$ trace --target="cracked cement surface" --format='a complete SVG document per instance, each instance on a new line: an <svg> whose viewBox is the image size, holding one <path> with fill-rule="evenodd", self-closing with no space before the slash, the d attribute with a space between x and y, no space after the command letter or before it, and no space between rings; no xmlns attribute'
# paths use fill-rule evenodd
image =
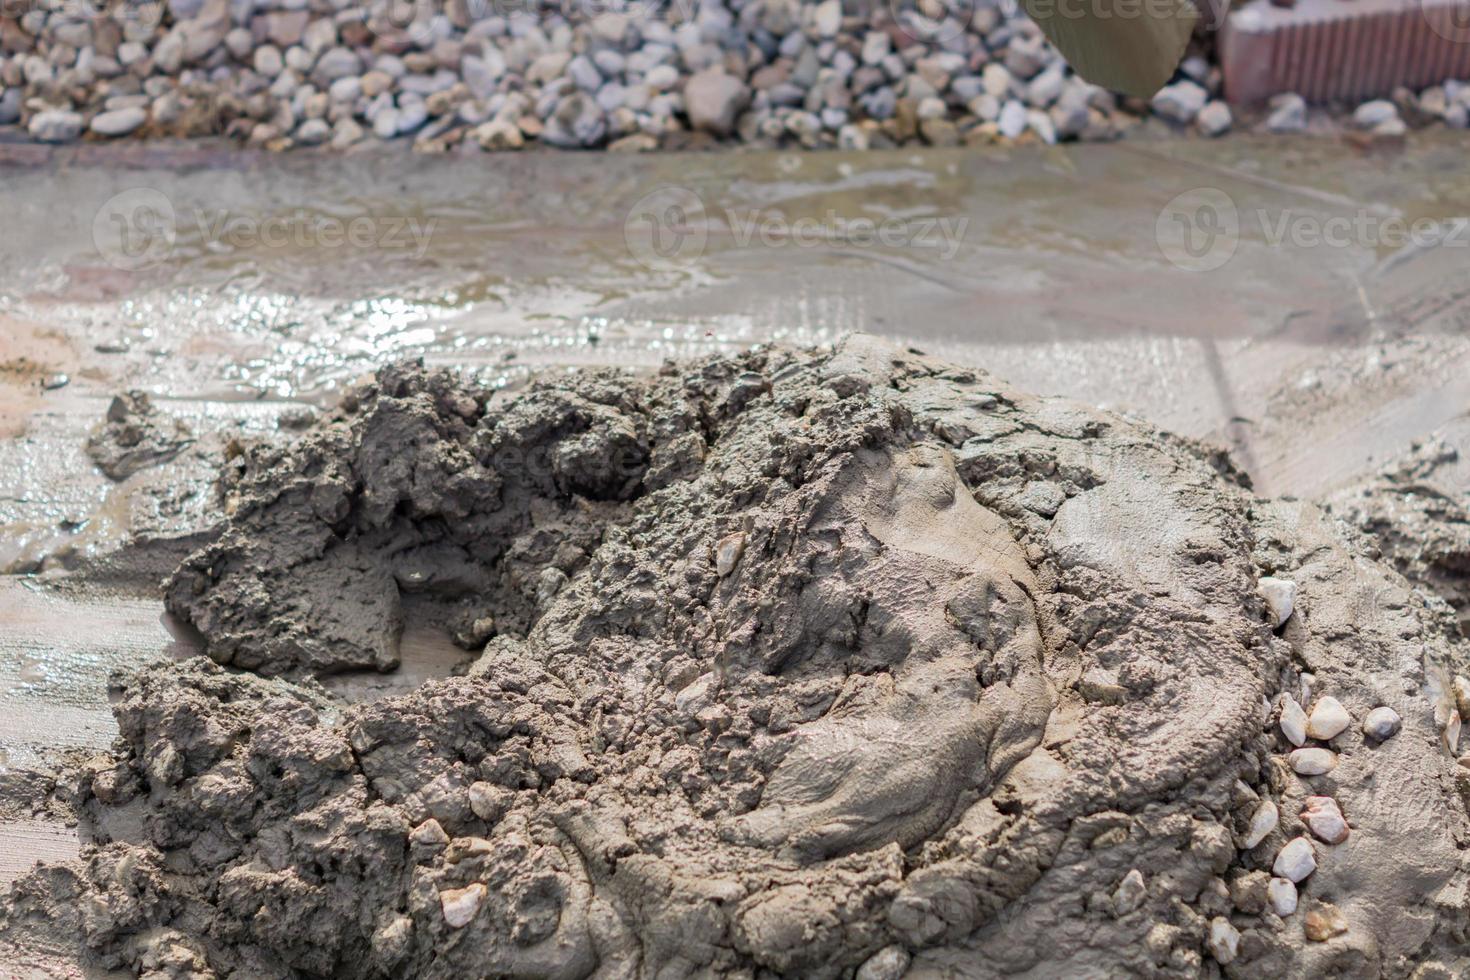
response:
<svg viewBox="0 0 1470 980"><path fill-rule="evenodd" d="M603 371L546 379L509 398L412 365L388 368L295 440L232 451L219 485L226 525L177 569L167 587L167 608L201 630L208 655L116 676L119 743L64 781L93 842L78 864L43 867L18 880L0 914L6 937L47 930L78 937L99 964L150 977L557 977L1442 976L1467 968L1466 783L1435 722L1436 678L1462 663L1455 620L1310 503L1261 500L1222 452L1074 402L1028 396L989 376L858 336L824 352L775 348L667 367L647 381ZM347 669L393 670L407 621L438 624L479 655L465 673L367 704L344 703L315 679ZM1340 763L1326 776L1300 777L1287 766L1276 705L1304 688L1338 698L1356 721L1383 704L1402 715L1403 732L1379 744L1352 725L1330 741ZM1331 794L1353 827L1346 844L1318 847L1297 915L1279 917L1263 899L1273 857L1301 831L1300 802ZM1274 632L1255 583L1268 574L1297 582L1296 613ZM1262 799L1278 803L1281 823L1251 849L1242 838ZM1303 923L1329 906L1344 928L1316 942ZM1222 920L1240 935L1233 954L1208 941Z"/></svg>

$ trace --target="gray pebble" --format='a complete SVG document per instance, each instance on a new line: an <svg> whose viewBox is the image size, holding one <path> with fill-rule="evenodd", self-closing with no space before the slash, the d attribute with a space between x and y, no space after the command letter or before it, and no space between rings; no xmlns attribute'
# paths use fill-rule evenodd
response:
<svg viewBox="0 0 1470 980"><path fill-rule="evenodd" d="M100 113L93 117L89 125L91 131L100 135L111 137L118 137L128 135L143 125L147 120L147 112L139 107L113 109Z"/></svg>
<svg viewBox="0 0 1470 980"><path fill-rule="evenodd" d="M31 137L41 142L56 143L71 142L79 136L83 125L83 118L79 113L62 110L45 110L34 115L29 122L27 130Z"/></svg>

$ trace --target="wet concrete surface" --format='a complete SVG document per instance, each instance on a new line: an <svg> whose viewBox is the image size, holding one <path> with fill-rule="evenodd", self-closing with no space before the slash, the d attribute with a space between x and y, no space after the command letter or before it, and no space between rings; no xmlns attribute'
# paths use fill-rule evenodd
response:
<svg viewBox="0 0 1470 980"><path fill-rule="evenodd" d="M1470 342L1466 342L1470 190L1461 141L1424 134L1400 144L1236 139L1009 151L621 156L552 154L451 159L404 156L262 158L201 152L51 155L1 168L9 234L0 237L0 569L0 767L41 766L64 750L96 751L111 739L106 672L160 655L191 653L190 640L161 619L155 591L170 551L94 588L71 583L70 569L97 564L139 536L181 548L212 519L211 473L224 441L270 434L288 409L329 403L342 387L394 357L418 356L514 389L535 369L636 368L766 341L820 343L857 329L897 338L1040 391L1074 396L1231 446L1264 493L1314 496L1340 486L1433 433L1470 452ZM200 434L202 443L164 466L115 484L97 471L82 446L117 391L141 387ZM13 813L0 829L9 853L0 880L75 848L75 836L55 822ZM460 656L439 637L410 635L405 669L393 677L336 681L351 696L375 697L453 668ZM1407 245L1388 232L1402 226L1423 232Z"/></svg>

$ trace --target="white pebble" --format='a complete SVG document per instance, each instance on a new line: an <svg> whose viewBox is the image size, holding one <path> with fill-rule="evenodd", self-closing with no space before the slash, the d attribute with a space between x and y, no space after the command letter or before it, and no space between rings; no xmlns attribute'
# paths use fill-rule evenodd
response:
<svg viewBox="0 0 1470 980"><path fill-rule="evenodd" d="M1271 616L1272 629L1278 628L1287 621L1293 613L1297 587L1294 581L1275 577L1262 577L1258 583L1258 592L1265 601Z"/></svg>
<svg viewBox="0 0 1470 980"><path fill-rule="evenodd" d="M1141 872L1135 868L1127 873L1116 888L1112 897L1114 908L1116 915L1121 916L1137 909L1142 903L1146 894L1146 887L1145 880Z"/></svg>
<svg viewBox="0 0 1470 980"><path fill-rule="evenodd" d="M1371 710L1365 719L1362 729L1365 735L1379 741L1383 741L1396 735L1401 727L1401 719L1397 712L1385 705Z"/></svg>
<svg viewBox="0 0 1470 980"><path fill-rule="evenodd" d="M427 846L441 846L448 843L449 837L437 820L433 818L429 818L413 829L408 838L414 843Z"/></svg>
<svg viewBox="0 0 1470 980"><path fill-rule="evenodd" d="M1320 740L1329 740L1348 728L1351 722L1350 715L1335 697L1325 696L1316 701L1309 716L1306 732L1308 737Z"/></svg>
<svg viewBox="0 0 1470 980"><path fill-rule="evenodd" d="M1290 752L1289 761L1294 771L1300 775L1309 776L1323 775L1333 770L1338 764L1337 756L1329 750L1320 748L1301 748Z"/></svg>
<svg viewBox="0 0 1470 980"><path fill-rule="evenodd" d="M732 573L742 554L745 542L745 534L737 532L721 539L716 546L716 570L718 575L723 578Z"/></svg>
<svg viewBox="0 0 1470 980"><path fill-rule="evenodd" d="M1210 923L1208 945L1213 956L1222 965L1229 964L1237 957L1239 949L1240 933L1226 918L1216 916Z"/></svg>
<svg viewBox="0 0 1470 980"><path fill-rule="evenodd" d="M1315 852L1310 840L1305 837L1297 837L1285 845L1278 853L1273 863L1272 874L1298 884L1311 875L1316 869Z"/></svg>
<svg viewBox="0 0 1470 980"><path fill-rule="evenodd" d="M1305 744L1308 719L1306 714L1295 699L1288 695L1283 700L1280 719L1280 726L1283 733L1291 744L1298 746Z"/></svg>
<svg viewBox="0 0 1470 980"><path fill-rule="evenodd" d="M1462 723L1461 716L1458 710L1451 710L1444 729L1443 738L1445 746L1452 755L1458 754L1458 749Z"/></svg>
<svg viewBox="0 0 1470 980"><path fill-rule="evenodd" d="M1346 840L1349 834L1349 827L1337 803L1333 798L1324 796L1308 796L1304 802L1304 807L1300 815L1302 821L1316 837L1328 844L1339 844Z"/></svg>
<svg viewBox="0 0 1470 980"><path fill-rule="evenodd" d="M1292 914L1296 911L1298 903L1298 895L1296 885L1288 879L1279 877L1273 877L1267 887L1267 896L1270 904L1277 915L1284 918Z"/></svg>
<svg viewBox="0 0 1470 980"><path fill-rule="evenodd" d="M899 945L893 945L881 949L860 966L855 976L855 980L899 980L907 971L912 957L905 948Z"/></svg>
<svg viewBox="0 0 1470 980"><path fill-rule="evenodd" d="M1270 801L1263 801L1256 808L1251 818L1249 829L1243 841L1243 848L1248 849L1256 847L1277 827L1279 819L1279 812L1275 803Z"/></svg>
<svg viewBox="0 0 1470 980"><path fill-rule="evenodd" d="M447 890L440 893L441 906L444 917L449 926L453 928L462 928L474 920L487 894L486 886L477 882L465 888Z"/></svg>

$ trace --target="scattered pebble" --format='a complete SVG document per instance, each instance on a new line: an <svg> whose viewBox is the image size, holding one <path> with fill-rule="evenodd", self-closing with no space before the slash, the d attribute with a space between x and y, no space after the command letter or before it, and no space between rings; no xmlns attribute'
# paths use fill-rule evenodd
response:
<svg viewBox="0 0 1470 980"><path fill-rule="evenodd" d="M1279 821L1279 813L1277 805L1270 801L1263 801L1256 808L1251 817L1249 828L1242 842L1245 849L1250 849L1257 846L1276 829Z"/></svg>
<svg viewBox="0 0 1470 980"><path fill-rule="evenodd" d="M1146 895L1146 883L1141 871L1135 868L1129 871L1120 882L1113 894L1112 899L1115 913L1118 917L1125 915L1141 906Z"/></svg>
<svg viewBox="0 0 1470 980"><path fill-rule="evenodd" d="M1316 701L1309 716L1305 734L1310 738L1325 741L1330 740L1348 728L1351 722L1350 715L1335 697L1325 696Z"/></svg>
<svg viewBox="0 0 1470 980"><path fill-rule="evenodd" d="M1297 93L1285 93L1270 99L1270 112L1265 124L1268 131L1275 133L1296 133L1305 130L1307 121L1307 108L1305 100Z"/></svg>
<svg viewBox="0 0 1470 980"><path fill-rule="evenodd" d="M44 110L31 117L27 130L33 139L47 143L63 143L73 141L80 135L83 124L83 118L81 114L69 111L53 110Z"/></svg>
<svg viewBox="0 0 1470 980"><path fill-rule="evenodd" d="M1183 125L1191 123L1204 107L1209 96L1207 90L1193 81L1185 80L1162 88L1154 96L1150 105L1157 114L1173 122Z"/></svg>
<svg viewBox="0 0 1470 980"><path fill-rule="evenodd" d="M1276 876L1298 884L1316 871L1315 850L1309 839L1305 837L1296 837L1281 848L1272 864L1272 872Z"/></svg>
<svg viewBox="0 0 1470 980"><path fill-rule="evenodd" d="M456 864L471 858L484 856L493 852L494 846L490 841L482 837L467 837L455 838L449 845L445 853L445 861L450 864Z"/></svg>
<svg viewBox="0 0 1470 980"><path fill-rule="evenodd" d="M692 76L684 88L685 107L691 127L720 135L729 134L733 129L737 115L749 99L749 89L743 81L718 69L708 69Z"/></svg>
<svg viewBox="0 0 1470 980"><path fill-rule="evenodd" d="M1270 576L1259 579L1258 591L1266 603L1270 616L1272 629L1280 628L1293 614L1297 589L1296 583L1291 580Z"/></svg>
<svg viewBox="0 0 1470 980"><path fill-rule="evenodd" d="M911 960L910 953L901 945L892 945L883 948L865 961L856 972L854 980L900 980L907 971Z"/></svg>
<svg viewBox="0 0 1470 980"><path fill-rule="evenodd" d="M1289 761L1294 771L1300 775L1307 776L1322 775L1332 771L1339 763L1336 754L1327 749L1313 747L1296 749L1289 754Z"/></svg>
<svg viewBox="0 0 1470 980"><path fill-rule="evenodd" d="M1333 798L1324 796L1308 796L1304 802L1304 807L1300 815L1302 821L1314 835L1327 844L1340 844L1349 837L1349 826L1337 803Z"/></svg>
<svg viewBox="0 0 1470 980"><path fill-rule="evenodd" d="M1207 944L1214 958L1223 966L1235 960L1239 951L1240 933L1226 918L1218 916L1211 920Z"/></svg>
<svg viewBox="0 0 1470 980"><path fill-rule="evenodd" d="M1298 702L1288 694L1283 700L1280 717L1280 728L1289 742L1297 747L1305 744L1307 734L1308 717Z"/></svg>
<svg viewBox="0 0 1470 980"><path fill-rule="evenodd" d="M474 920L488 893L486 886L477 882L461 889L450 889L440 893L441 908L447 924L452 928L462 928Z"/></svg>
<svg viewBox="0 0 1470 980"><path fill-rule="evenodd" d="M1296 885L1290 880L1282 877L1273 877L1267 887L1267 898L1274 912L1280 917L1284 918L1294 913L1298 905L1298 893Z"/></svg>
<svg viewBox="0 0 1470 980"><path fill-rule="evenodd" d="M1208 136L1220 136L1229 130L1233 123L1233 117L1229 105L1219 99L1208 103L1200 111L1195 120L1196 125L1202 133Z"/></svg>
<svg viewBox="0 0 1470 980"><path fill-rule="evenodd" d="M1401 717L1391 708L1384 706L1380 706L1369 712L1363 724L1362 729L1365 736L1381 742L1390 738L1397 734L1401 728Z"/></svg>
<svg viewBox="0 0 1470 980"><path fill-rule="evenodd" d="M436 819L431 817L427 819L412 830L409 835L410 841L416 844L427 846L442 846L447 844L450 838Z"/></svg>
<svg viewBox="0 0 1470 980"><path fill-rule="evenodd" d="M54 373L44 377L41 383L43 390L55 390L66 386L69 382L69 376L64 373Z"/></svg>
<svg viewBox="0 0 1470 980"><path fill-rule="evenodd" d="M1324 942L1336 936L1347 932L1349 927L1347 921L1335 907L1326 903L1321 903L1307 912L1304 918L1304 932L1309 941Z"/></svg>
<svg viewBox="0 0 1470 980"><path fill-rule="evenodd" d="M1354 112L1352 118L1353 124L1359 128L1366 129L1372 129L1390 121L1398 119L1398 110L1392 101L1382 99L1362 103Z"/></svg>
<svg viewBox="0 0 1470 980"><path fill-rule="evenodd" d="M838 0L802 4L783 0L695 6L633 4L637 12L608 15L601 5L547 5L496 17L455 3L429 4L411 24L396 24L376 6L296 2L268 5L170 0L164 23L104 16L80 18L36 7L11 26L0 61L8 70L0 90L0 126L20 125L37 142L70 143L83 135L185 137L224 132L270 150L317 144L346 149L367 138L412 140L423 151L462 146L513 151L528 141L563 147L689 145L691 133L749 143L882 148L907 143L951 145L1005 141L1111 140L1129 132L1143 113L1214 137L1237 123L1222 94L1219 68L1198 54L1184 60L1180 80L1163 88L1147 103L1119 98L1078 78L1020 8L942 3L845 5ZM1350 124L1380 136L1403 132L1409 125L1470 126L1470 96L1452 80L1358 106ZM1306 126L1306 103L1289 92L1273 99L1265 129L1296 133Z"/></svg>
<svg viewBox="0 0 1470 980"><path fill-rule="evenodd" d="M476 781L468 786L468 798L470 807L475 816L489 824L494 824L504 815L514 794L512 790L488 782Z"/></svg>
<svg viewBox="0 0 1470 980"><path fill-rule="evenodd" d="M722 578L729 575L733 572L741 557L745 543L745 535L739 531L726 536L719 541L716 547L716 569L718 576Z"/></svg>
<svg viewBox="0 0 1470 980"><path fill-rule="evenodd" d="M128 135L142 126L147 121L147 113L142 107L127 107L101 112L94 116L89 124L90 131L107 137L118 137Z"/></svg>

